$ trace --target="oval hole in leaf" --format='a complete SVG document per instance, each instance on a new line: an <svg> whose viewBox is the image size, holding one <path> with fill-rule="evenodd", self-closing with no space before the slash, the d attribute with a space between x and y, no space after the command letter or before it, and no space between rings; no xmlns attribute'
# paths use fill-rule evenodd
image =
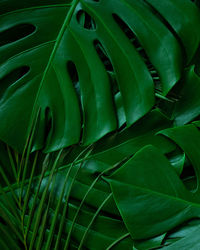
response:
<svg viewBox="0 0 200 250"><path fill-rule="evenodd" d="M36 27L34 25L30 24L19 24L6 30L1 32L0 35L0 46L3 46L7 44L12 43L25 37L26 37L31 34L36 30Z"/></svg>
<svg viewBox="0 0 200 250"><path fill-rule="evenodd" d="M82 10L79 10L77 14L77 20L80 25L86 29L91 30L95 30L96 28L96 24L95 22L90 15L86 12Z"/></svg>
<svg viewBox="0 0 200 250"><path fill-rule="evenodd" d="M111 62L110 59L109 59L107 54L101 43L97 40L94 40L94 46L99 56L105 67L107 71L112 71L113 73L113 67Z"/></svg>
<svg viewBox="0 0 200 250"><path fill-rule="evenodd" d="M67 64L67 70L69 74L71 80L78 96L80 96L80 86L78 73L75 65L72 61L68 61Z"/></svg>
<svg viewBox="0 0 200 250"><path fill-rule="evenodd" d="M7 88L13 84L20 79L30 71L30 67L26 66L21 66L23 67L20 67L12 71L5 76L0 80L0 89L1 87L0 95L0 99L3 96Z"/></svg>
<svg viewBox="0 0 200 250"><path fill-rule="evenodd" d="M81 94L80 83L78 73L76 66L72 61L68 61L66 66L71 80L76 92L76 94L78 98L80 110L82 110L81 99ZM83 119L82 117L80 118ZM82 116L82 112L81 115Z"/></svg>

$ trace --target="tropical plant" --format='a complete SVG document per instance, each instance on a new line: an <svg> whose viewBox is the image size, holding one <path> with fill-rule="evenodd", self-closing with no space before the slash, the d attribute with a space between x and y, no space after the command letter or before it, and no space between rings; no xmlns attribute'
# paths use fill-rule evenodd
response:
<svg viewBox="0 0 200 250"><path fill-rule="evenodd" d="M200 21L199 1L183 0L39 0L31 1L2 0L0 6L0 141L0 249L108 249L200 249L200 243L200 118L200 64L199 57L200 33L199 29Z"/></svg>

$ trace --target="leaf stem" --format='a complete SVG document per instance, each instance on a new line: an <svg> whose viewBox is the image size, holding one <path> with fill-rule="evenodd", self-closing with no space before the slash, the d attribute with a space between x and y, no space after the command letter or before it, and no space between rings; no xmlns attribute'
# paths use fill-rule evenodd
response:
<svg viewBox="0 0 200 250"><path fill-rule="evenodd" d="M105 200L104 200L95 213L92 219L87 227L87 228L83 236L79 245L78 250L81 250L82 247L85 239L88 233L88 232L90 229L93 223L101 210L108 200L112 197L112 193L110 194L109 194ZM64 250L66 250L65 248Z"/></svg>
<svg viewBox="0 0 200 250"><path fill-rule="evenodd" d="M131 233L127 233L123 235L112 243L107 249L106 247L106 250L110 250L112 248L121 241L131 235L129 234Z"/></svg>

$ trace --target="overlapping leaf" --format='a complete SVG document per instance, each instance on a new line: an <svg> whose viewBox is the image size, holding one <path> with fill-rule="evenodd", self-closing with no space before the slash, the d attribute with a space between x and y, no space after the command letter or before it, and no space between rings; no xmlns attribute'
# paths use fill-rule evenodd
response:
<svg viewBox="0 0 200 250"><path fill-rule="evenodd" d="M5 0L0 5L0 56L0 138L18 151L14 150L2 143L0 147L0 233L0 248L5 249L83 249L150 249L171 244L168 248L177 249L187 246L191 249L198 248L198 230L200 210L199 185L200 172L199 149L200 145L199 122L199 53L198 49L200 38L199 30L200 16L198 8L189 0L113 0L31 1L18 2L11 0ZM85 146L98 141L89 150L81 145L63 150L49 156L38 152L31 154L31 150L42 149L46 152L64 148L80 142ZM182 126L193 121L195 124ZM23 150L22 156L17 152Z"/></svg>
<svg viewBox="0 0 200 250"><path fill-rule="evenodd" d="M14 4L13 1L7 0L2 3L1 28L0 32L1 40L1 72L0 117L1 121L0 130L0 138L13 147L21 151L24 145L37 109L40 109L37 131L35 138L34 149L45 147L45 151L50 151L78 143L81 139L84 144L89 144L97 140L109 132L115 130L121 122L120 114L125 113L124 121L129 126L147 113L154 106L154 77L155 71L160 80L162 90L165 96L181 77L183 65L182 60L184 53L181 49L181 45L163 20L143 1L131 1L127 0L107 1L77 0L69 4L62 1L56 2L45 1L43 6L37 1L33 3L27 1L23 6ZM200 34L196 31L194 40L188 39L190 32L188 28L187 19L189 15L193 17L190 21L190 25L197 25L199 21L199 14L194 5L184 0L188 3L180 9L178 9L179 0L169 6L180 17L184 12L184 19L177 24L171 16L163 16L180 36L191 59L196 50ZM162 16L164 6L169 3L165 0L158 10ZM141 53L138 51L144 49Z"/></svg>
<svg viewBox="0 0 200 250"><path fill-rule="evenodd" d="M145 147L139 151L124 165L106 180L110 183L117 205L124 220L133 238L140 239L156 236L167 231L192 218L196 218L200 216L199 181L199 162L200 154L199 149L200 137L200 133L194 125L189 125L184 127L172 128L165 130L161 133L173 140L183 149L193 166L194 167L197 179L197 188L192 192L188 191L167 159L162 155L158 149L150 145Z"/></svg>

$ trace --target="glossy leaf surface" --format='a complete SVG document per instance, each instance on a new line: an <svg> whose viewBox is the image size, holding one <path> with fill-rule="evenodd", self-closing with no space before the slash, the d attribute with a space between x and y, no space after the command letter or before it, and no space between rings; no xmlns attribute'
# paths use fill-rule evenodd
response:
<svg viewBox="0 0 200 250"><path fill-rule="evenodd" d="M200 200L199 191L200 169L200 105L199 101L200 53L200 17L199 0L64 0L25 1L3 0L0 4L0 174L0 249L57 249L138 250L165 249L199 249Z"/></svg>
<svg viewBox="0 0 200 250"><path fill-rule="evenodd" d="M159 151L159 150L151 146L147 146L142 149L122 167L107 179L111 186L117 205L124 220L133 238L138 239L146 238L158 235L171 229L186 220L199 216L200 207L199 202L199 198L194 199L194 195L187 190L167 160Z"/></svg>
<svg viewBox="0 0 200 250"><path fill-rule="evenodd" d="M112 1L77 0L70 3L60 1L56 3L45 1L44 7L38 2L31 3L27 0L23 8L20 3L16 12L17 4L12 5L13 1L8 0L2 3L1 28L0 34L1 38L1 84L2 88L0 104L0 117L2 121L0 127L0 138L16 149L21 151L25 143L27 136L30 131L30 124L39 108L39 113L37 132L34 139L34 150L42 148L46 151L53 151L77 143L81 140L85 145L95 142L106 134L116 129L121 124L119 109L124 113L127 126L131 125L151 110L155 102L154 79L152 72L156 70L162 87L162 91L165 96L180 79L183 67L181 45L166 24L154 14L153 10L143 1L116 0L114 5ZM179 16L183 11L186 17L193 12L194 18L190 21L194 26L198 21L198 14L195 6L189 6L188 13L184 12L184 8L178 11L175 3L173 7ZM188 30L184 19L179 25ZM176 23L172 20L171 26L178 32ZM191 40L183 42L189 48ZM191 54L197 49L194 45ZM164 1L162 7L168 2ZM187 32L183 31L185 37ZM112 81L110 75L114 77ZM6 13L5 6L8 8ZM142 48L144 52L140 52Z"/></svg>

